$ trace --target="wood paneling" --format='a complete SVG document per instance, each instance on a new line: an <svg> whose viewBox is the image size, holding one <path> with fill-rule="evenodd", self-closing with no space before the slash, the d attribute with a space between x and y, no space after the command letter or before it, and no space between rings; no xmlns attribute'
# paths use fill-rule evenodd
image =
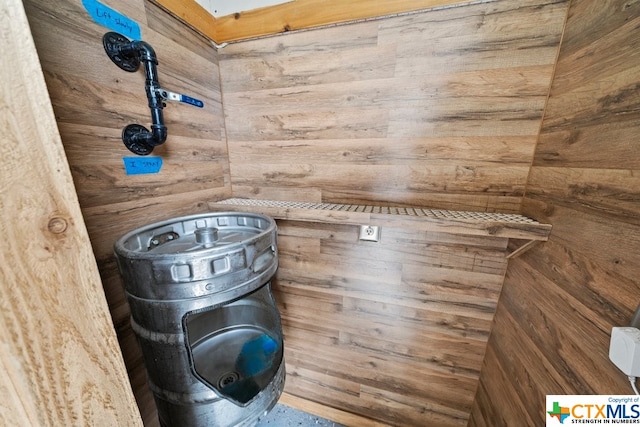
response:
<svg viewBox="0 0 640 427"><path fill-rule="evenodd" d="M380 423L391 425L466 425L506 266L507 234L513 231L521 238L521 231L495 225L505 233L481 233L466 220L467 228L462 223L463 212L438 212L439 218L409 213L404 209L330 205L326 210L306 204L233 199L209 204L213 211L239 210L269 214L278 221L279 268L273 283L273 289L283 320L287 374L286 391L289 395L372 419L353 426ZM382 227L380 242L358 241L358 222ZM493 214L475 214L478 225L484 220L476 217L498 217ZM394 213L375 213L371 210L387 210ZM532 232L530 238L544 238ZM544 225L538 224L542 230L549 231Z"/></svg>
<svg viewBox="0 0 640 427"><path fill-rule="evenodd" d="M225 41L231 41L327 25L370 18L416 10L453 5L465 2L461 0L399 0L394 1L364 0L352 0L348 2L337 0L297 0L293 2L285 3L275 6L247 11L218 18L215 23L216 30L216 40Z"/></svg>
<svg viewBox="0 0 640 427"><path fill-rule="evenodd" d="M26 0L26 6L67 155L130 376L146 424L157 423L140 355L128 322L128 310L111 252L114 240L124 232L154 220L208 209L208 202L233 195L241 197L380 205L421 206L458 210L518 212L526 189L522 212L555 226L550 240L512 261L501 293L506 239L471 237L459 241L444 233L385 228L384 246L356 241L356 226L279 221L281 264L274 287L284 320L288 368L287 393L394 425L462 425L483 426L538 425L544 421L544 394L630 393L626 378L607 359L610 327L627 324L639 300L638 156L634 147L640 127L637 89L640 2L571 0L565 34L539 138L538 133L569 1L534 0L490 2L233 44L219 51L222 86L218 80L218 60L212 46L148 2L112 0L105 2L142 23L143 37L156 48L162 85L205 99L205 110L174 104L165 110L170 139L156 152L165 159L164 175L127 178L122 171L122 156L128 155L118 137L125 124L149 122L141 75L121 72L104 54L100 40L105 29L92 22L78 1ZM226 131L223 123L222 92L224 88ZM230 177L225 136L229 138ZM104 419L117 424L117 413ZM491 339L484 355L495 310Z"/></svg>
<svg viewBox="0 0 640 427"><path fill-rule="evenodd" d="M71 0L58 1L26 0L25 4L73 178L102 278L105 292L133 386L145 423L150 426L158 423L152 398L147 386L141 355L129 323L129 311L112 253L115 240L125 232L153 221L207 210L206 201L229 197L231 193L216 51L209 42L151 3L140 0L130 2L111 0L104 3L139 22L143 39L153 46L158 58L159 81L164 88L204 100L205 108L199 109L185 104L169 103L163 112L169 135L166 142L152 153L163 158L163 169L156 175L125 175L122 157L135 156L125 148L120 139L122 128L133 122L148 127L151 120L144 89L144 72L126 73L110 61L102 47L102 35L109 30L94 23L79 1Z"/></svg>
<svg viewBox="0 0 640 427"><path fill-rule="evenodd" d="M194 0L152 0L187 24L194 29L212 40L222 43L217 36L216 31L216 19L204 8Z"/></svg>
<svg viewBox="0 0 640 427"><path fill-rule="evenodd" d="M226 42L321 26L406 12L453 5L466 2L462 0L399 0L391 1L369 0L353 0L346 2L335 0L297 0L293 2L241 12L232 15L215 18L205 9L193 0L153 0L181 19L190 26L218 43Z"/></svg>
<svg viewBox="0 0 640 427"><path fill-rule="evenodd" d="M632 394L626 376L609 361L608 352L611 327L627 326L640 299L640 269L637 256L640 246L639 199L637 135L640 131L640 113L637 80L640 58L637 47L640 42L640 3L620 0L608 0L595 4L587 0L572 0L558 63L523 206L524 214L554 225L550 240L510 263L497 311L471 419L470 426L507 426L544 424L546 394Z"/></svg>
<svg viewBox="0 0 640 427"><path fill-rule="evenodd" d="M0 121L2 166L0 170L0 231L4 239L0 249L0 394L0 426L56 426L89 425L95 426L142 425L136 406L102 289L100 279L47 92L45 82L22 3L17 0L5 0L0 5L0 40L2 47L0 58Z"/></svg>
<svg viewBox="0 0 640 427"><path fill-rule="evenodd" d="M289 394L392 425L424 425L431 422L443 426L466 425L506 264L505 251L506 239L485 238L490 247L482 246L482 239L423 232L390 224L383 228L381 241L377 243L357 241L358 226L279 220L279 268L274 281L274 292L283 320L287 374L286 390Z"/></svg>
<svg viewBox="0 0 640 427"><path fill-rule="evenodd" d="M518 3L502 1L471 5L233 44L219 51L234 196L268 199L431 207L460 210L518 212L532 158L568 2L529 0Z"/></svg>

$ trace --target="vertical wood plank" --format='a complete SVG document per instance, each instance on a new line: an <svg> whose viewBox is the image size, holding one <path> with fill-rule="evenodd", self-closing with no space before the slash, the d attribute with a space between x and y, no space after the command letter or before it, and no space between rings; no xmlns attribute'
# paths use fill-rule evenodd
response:
<svg viewBox="0 0 640 427"><path fill-rule="evenodd" d="M638 26L640 22L640 3L620 0L607 0L597 4L587 0L572 0L557 66L523 205L524 214L554 225L550 240L512 261L509 267L494 323L469 426L508 426L526 419L530 425L542 425L546 416L545 394L632 394L627 377L610 362L608 355L611 327L627 326L640 300L640 265L637 260L640 237L638 183L637 179L640 162L637 147L640 120L637 76L640 65Z"/></svg>
<svg viewBox="0 0 640 427"><path fill-rule="evenodd" d="M0 424L26 426L87 425L104 426L141 424L102 288L98 272L47 92L46 86L22 3L17 0L7 0L0 3L0 39L4 48L0 60L0 131L2 135L0 150L3 164L0 170L0 230L3 240L0 256L0 365L2 372L0 379Z"/></svg>
<svg viewBox="0 0 640 427"><path fill-rule="evenodd" d="M152 45L158 57L158 76L161 86L168 90L189 95L202 100L206 106L201 109L182 103L168 103L163 112L168 131L168 140L151 154L162 157L163 167L157 175L126 175L122 157L134 156L121 142L121 132L125 125L136 123L149 127L151 119L144 88L145 78L143 70L129 74L112 63L104 51L101 38L109 29L95 24L79 0L52 1L25 0L25 5L82 210L99 268L113 323L116 327L131 382L145 425L158 425L154 401L146 382L145 370L140 351L129 323L129 310L113 256L113 243L125 232L151 222L207 210L206 202L229 197L231 193L228 156L226 145L216 51L210 42L149 1L108 0L104 2L139 23L143 39Z"/></svg>

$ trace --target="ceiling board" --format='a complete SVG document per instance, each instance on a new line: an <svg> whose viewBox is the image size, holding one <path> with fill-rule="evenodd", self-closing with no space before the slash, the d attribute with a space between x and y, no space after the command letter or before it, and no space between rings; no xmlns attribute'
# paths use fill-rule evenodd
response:
<svg viewBox="0 0 640 427"><path fill-rule="evenodd" d="M232 15L236 13L286 3L295 0L245 0L241 1L233 0L194 0L199 4L216 18L227 15Z"/></svg>

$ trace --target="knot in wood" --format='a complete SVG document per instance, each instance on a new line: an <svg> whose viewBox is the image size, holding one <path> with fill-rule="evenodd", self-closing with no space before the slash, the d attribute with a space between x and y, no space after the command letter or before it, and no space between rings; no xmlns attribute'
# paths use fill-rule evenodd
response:
<svg viewBox="0 0 640 427"><path fill-rule="evenodd" d="M47 226L49 231L54 234L60 234L65 232L68 227L68 223L64 218L60 217L54 217L49 220L49 221Z"/></svg>

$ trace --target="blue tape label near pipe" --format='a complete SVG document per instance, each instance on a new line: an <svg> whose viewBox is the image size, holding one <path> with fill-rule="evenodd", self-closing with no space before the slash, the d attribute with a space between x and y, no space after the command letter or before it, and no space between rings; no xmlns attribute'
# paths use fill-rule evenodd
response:
<svg viewBox="0 0 640 427"><path fill-rule="evenodd" d="M123 157L124 166L126 175L155 174L159 173L163 163L162 157Z"/></svg>
<svg viewBox="0 0 640 427"><path fill-rule="evenodd" d="M125 36L133 40L141 40L141 33L139 24L128 17L101 3L95 0L82 0L82 4L95 22Z"/></svg>

